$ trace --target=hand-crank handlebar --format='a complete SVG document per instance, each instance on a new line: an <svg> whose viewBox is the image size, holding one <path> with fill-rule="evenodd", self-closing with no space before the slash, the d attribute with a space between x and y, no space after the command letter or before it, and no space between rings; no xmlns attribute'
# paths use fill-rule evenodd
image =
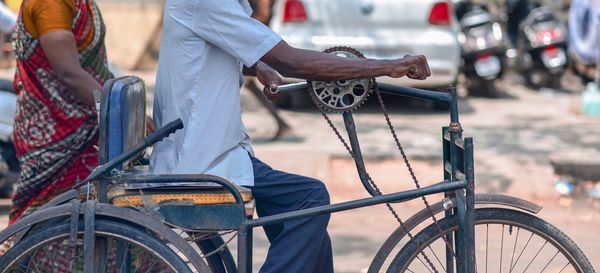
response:
<svg viewBox="0 0 600 273"><path fill-rule="evenodd" d="M163 139L178 130L183 128L183 123L181 119L176 120L171 122L162 127L153 133L144 138L143 142L137 144L129 150L97 168L84 180L77 184L72 188L76 188L87 183L91 181L96 180L111 171L111 170L135 156L145 149L151 146L157 142Z"/></svg>
<svg viewBox="0 0 600 273"><path fill-rule="evenodd" d="M280 93L292 91L297 91L306 89L308 85L307 82L303 81L303 82L294 83L282 85L278 86L275 90L271 89L271 93L274 95Z"/></svg>
<svg viewBox="0 0 600 273"><path fill-rule="evenodd" d="M377 83L377 88L380 92L393 95L397 95L421 99L432 101L438 103L444 104L449 106L451 121L453 123L458 123L458 112L456 88L453 86L449 86L446 92L441 92L395 85L383 83ZM306 89L308 86L307 82L299 82L290 84L280 85L277 89L270 91L275 94L293 91L298 91Z"/></svg>
<svg viewBox="0 0 600 273"><path fill-rule="evenodd" d="M452 94L449 92L439 92L415 88L399 86L390 84L382 83L378 83L377 86L380 91L387 94L406 96L411 97L424 99L440 103L447 104L451 104L452 100ZM306 89L308 86L307 82L299 82L297 83L286 84L278 86L275 90L271 90L271 93L274 94L283 93L293 91L298 91Z"/></svg>
<svg viewBox="0 0 600 273"><path fill-rule="evenodd" d="M447 92L440 92L394 85L382 83L377 83L377 89L382 93L423 99L439 103L444 104L449 106L451 124L458 125L458 112L456 91L454 87L449 87ZM374 196L382 194L377 188L373 186L366 171L356 131L356 129L351 112L347 111L343 113L345 126L348 134L349 146L348 148L355 162L360 179L367 192ZM298 91L308 88L307 82L300 82L278 86L277 89L270 91L274 94L293 91Z"/></svg>

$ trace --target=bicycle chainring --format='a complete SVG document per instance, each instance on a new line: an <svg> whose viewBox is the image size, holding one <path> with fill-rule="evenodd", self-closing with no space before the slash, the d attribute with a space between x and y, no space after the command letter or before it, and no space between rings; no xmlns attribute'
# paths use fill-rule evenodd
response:
<svg viewBox="0 0 600 273"><path fill-rule="evenodd" d="M321 108L330 112L340 113L344 112L353 111L359 108L366 100L376 87L376 83L374 78L368 78L364 79L357 79L333 81L308 81L309 86L308 90L311 98L316 105ZM357 50L350 47L337 46L326 49L323 52L346 58L365 58L363 54Z"/></svg>

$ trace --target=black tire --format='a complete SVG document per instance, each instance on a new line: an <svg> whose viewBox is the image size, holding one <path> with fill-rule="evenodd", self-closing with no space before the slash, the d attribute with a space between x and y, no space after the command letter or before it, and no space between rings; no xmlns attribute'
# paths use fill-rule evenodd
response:
<svg viewBox="0 0 600 273"><path fill-rule="evenodd" d="M482 97L493 98L497 97L497 90L495 86L494 80L488 80L484 79L474 76L472 76L469 80L468 88L468 92L470 96L475 96Z"/></svg>
<svg viewBox="0 0 600 273"><path fill-rule="evenodd" d="M180 257L164 243L142 230L120 222L97 219L95 223L96 246L99 240L114 240L106 244L111 245L122 243L128 244L127 248L131 256L141 258L130 263L134 270L139 269L135 266L145 267L148 261L162 262L157 268L154 263L144 272L158 272L191 273L190 269ZM70 223L66 222L46 228L27 236L13 246L5 255L0 257L0 272L4 273L13 272L28 272L33 267L34 273L40 265L30 264L35 256L41 253L41 257L63 264L73 262L69 257L82 257L84 253L73 252L69 249L59 248L69 242ZM131 267L125 269L123 265L117 266L115 262L111 271L108 265L105 272L119 272L123 269L127 272L139 272L131 271ZM74 250L83 252L82 242L83 232L81 228L77 239L78 247ZM69 270L78 272L82 270L82 264L75 261ZM55 253L64 250L67 255L50 257L49 253L51 249ZM53 269L46 267L44 272L49 272ZM48 265L47 261L42 265ZM61 273L65 271L61 267Z"/></svg>
<svg viewBox="0 0 600 273"><path fill-rule="evenodd" d="M535 89L538 89L543 87L555 89L561 89L561 79L563 75L563 71L558 72L553 74L546 70L542 69L537 69L525 73L526 78L528 87Z"/></svg>
<svg viewBox="0 0 600 273"><path fill-rule="evenodd" d="M484 269L490 269L490 272L497 272L498 268L509 271L505 266L510 257L509 267L516 272L524 272L520 269L516 270L517 266L521 268L526 266L524 271L535 268L534 272L539 272L539 268L530 266L543 250L546 254L545 246L550 243L549 247L554 247L549 251L551 258L542 271L549 269L549 265L560 267L565 262L572 265L571 271L560 271L565 272L594 273L595 272L589 261L577 245L560 230L543 220L533 215L513 210L501 208L484 208L475 210L477 266L480 270L480 264L485 263L486 268L477 272L489 272ZM435 225L431 224L421 231L400 250L391 263L387 272L434 272L427 264L427 270L423 269L427 263L421 254L422 250L433 264L438 272L443 272L446 258L444 244ZM492 255L495 260L499 257L498 267L489 267L488 258L489 240L489 226L495 224L502 227L502 238L501 243L496 242L492 247L492 249L499 244L499 255ZM529 263L520 263L520 258L531 242L536 243L538 239L545 240L537 253ZM512 257L507 256L503 261L505 232L510 231L509 239L515 232L514 228L517 228ZM458 230L456 217L440 219L439 223L444 234ZM514 264L515 252L521 229L527 231L523 237L530 236L523 247ZM484 234L486 235L485 254L479 253L483 248L477 237ZM507 250L511 251L512 245L507 241ZM560 251L564 260L556 259ZM525 258L534 255L526 254ZM555 257L551 256L556 251ZM536 235L535 240L531 239Z"/></svg>

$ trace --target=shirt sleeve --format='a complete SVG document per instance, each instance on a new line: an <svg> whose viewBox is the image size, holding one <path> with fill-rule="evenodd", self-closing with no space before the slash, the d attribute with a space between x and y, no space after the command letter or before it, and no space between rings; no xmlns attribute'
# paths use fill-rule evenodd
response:
<svg viewBox="0 0 600 273"><path fill-rule="evenodd" d="M65 0L36 0L34 5L31 8L31 17L38 36L38 38L49 32L59 30L71 30L73 18L75 14L75 5L73 1Z"/></svg>
<svg viewBox="0 0 600 273"><path fill-rule="evenodd" d="M241 4L236 0L221 0L219 1L196 1L193 19L193 31L202 38L240 60L248 67L253 65L278 43L281 41L281 38L269 28L258 21L250 17L245 11Z"/></svg>

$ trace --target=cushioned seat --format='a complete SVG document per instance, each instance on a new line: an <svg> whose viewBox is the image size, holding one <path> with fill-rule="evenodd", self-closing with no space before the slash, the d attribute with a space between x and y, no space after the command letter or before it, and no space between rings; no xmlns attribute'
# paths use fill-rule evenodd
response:
<svg viewBox="0 0 600 273"><path fill-rule="evenodd" d="M235 204L234 196L227 190L221 187L201 189L193 188L175 188L171 187L165 188L137 189L125 189L117 185L109 188L107 195L110 203L116 206L125 207L162 206L191 206L206 205L229 204ZM242 197L244 204L246 216L252 216L254 212L254 202L251 190L243 187L237 187Z"/></svg>
<svg viewBox="0 0 600 273"><path fill-rule="evenodd" d="M109 201L116 206L142 206L146 203L150 202L155 204L164 205L176 204L179 205L200 205L223 204L229 204L236 203L233 196L227 189L207 189L197 190L193 189L179 190L166 189L152 190L124 190L112 190L108 192ZM244 203L248 202L253 198L250 190L245 188L239 188Z"/></svg>
<svg viewBox="0 0 600 273"><path fill-rule="evenodd" d="M139 190L137 191L129 190L120 192L121 194L114 195L109 199L111 204L121 207L128 206L143 206L145 202L151 202L162 205L176 204L181 205L203 205L226 204L231 204L235 203L235 200L230 192L224 189L222 190L195 190L175 191L167 189L163 190L143 191ZM241 192L244 203L248 202L252 199L252 195L249 190L246 192L239 191ZM109 192L109 194L114 194L114 192Z"/></svg>

